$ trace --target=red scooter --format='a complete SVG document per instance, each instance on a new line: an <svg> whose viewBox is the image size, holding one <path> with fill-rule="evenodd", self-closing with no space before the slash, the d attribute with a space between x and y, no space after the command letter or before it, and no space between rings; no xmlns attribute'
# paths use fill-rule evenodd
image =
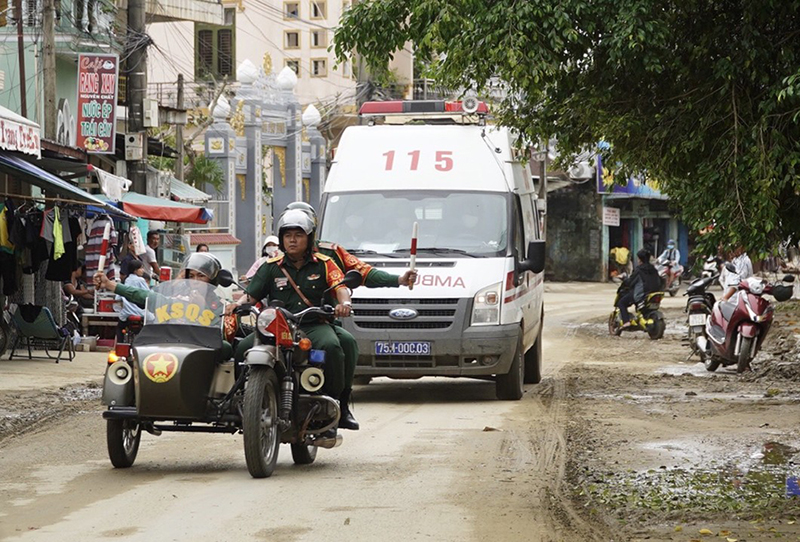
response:
<svg viewBox="0 0 800 542"><path fill-rule="evenodd" d="M778 301L785 301L792 297L792 286L772 284L758 277L752 277L739 282L737 292L727 301L716 302L706 323L705 334L697 337L698 352L707 370L713 372L721 365L726 366L737 365L737 372L742 373L750 367L750 363L759 350L771 326L774 315L774 305L763 297L764 293L771 295ZM726 269L733 273L737 272L731 264L726 264ZM788 275L782 279L786 282L792 282L795 277Z"/></svg>

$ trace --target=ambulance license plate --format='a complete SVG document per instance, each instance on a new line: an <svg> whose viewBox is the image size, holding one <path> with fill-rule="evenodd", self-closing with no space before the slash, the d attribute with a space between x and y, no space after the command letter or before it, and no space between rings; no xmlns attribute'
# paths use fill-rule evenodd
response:
<svg viewBox="0 0 800 542"><path fill-rule="evenodd" d="M411 356L426 356L431 355L432 351L430 342L414 341L375 341L375 355L380 356L390 356L394 355Z"/></svg>
<svg viewBox="0 0 800 542"><path fill-rule="evenodd" d="M696 326L704 326L706 322L706 314L689 314L689 326L693 327Z"/></svg>

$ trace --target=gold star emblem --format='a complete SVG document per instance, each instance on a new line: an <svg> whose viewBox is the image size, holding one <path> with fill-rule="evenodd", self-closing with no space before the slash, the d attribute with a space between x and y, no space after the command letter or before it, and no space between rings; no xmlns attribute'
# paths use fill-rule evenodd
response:
<svg viewBox="0 0 800 542"><path fill-rule="evenodd" d="M146 376L155 383L164 383L170 380L176 372L178 360L175 355L168 353L155 353L146 357L143 364L143 369Z"/></svg>

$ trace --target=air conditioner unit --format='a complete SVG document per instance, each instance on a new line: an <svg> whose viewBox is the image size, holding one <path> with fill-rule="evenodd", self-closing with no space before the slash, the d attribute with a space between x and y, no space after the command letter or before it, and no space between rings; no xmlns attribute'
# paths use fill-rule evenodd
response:
<svg viewBox="0 0 800 542"><path fill-rule="evenodd" d="M584 180L592 178L594 175L594 167L590 164L586 162L581 162L569 168L568 173L567 171L569 177L576 180Z"/></svg>
<svg viewBox="0 0 800 542"><path fill-rule="evenodd" d="M154 99L143 99L143 113L144 117L143 124L144 127L159 127L159 108L158 101Z"/></svg>
<svg viewBox="0 0 800 542"><path fill-rule="evenodd" d="M125 160L141 160L143 157L143 147L144 135L143 131L138 133L129 133L125 135Z"/></svg>

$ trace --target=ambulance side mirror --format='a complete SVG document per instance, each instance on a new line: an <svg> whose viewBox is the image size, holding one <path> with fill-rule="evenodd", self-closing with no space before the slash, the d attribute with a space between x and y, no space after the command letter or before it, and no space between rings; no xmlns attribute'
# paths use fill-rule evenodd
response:
<svg viewBox="0 0 800 542"><path fill-rule="evenodd" d="M546 249L546 242L542 240L535 241L532 241L528 244L527 255L526 259L520 262L519 267L519 271L531 271L534 273L539 273L543 271L545 267Z"/></svg>

